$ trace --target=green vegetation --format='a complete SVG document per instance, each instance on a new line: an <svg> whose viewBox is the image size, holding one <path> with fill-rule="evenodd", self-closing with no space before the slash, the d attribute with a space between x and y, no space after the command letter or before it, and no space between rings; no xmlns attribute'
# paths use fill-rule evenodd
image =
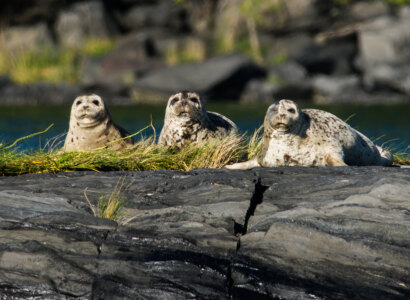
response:
<svg viewBox="0 0 410 300"><path fill-rule="evenodd" d="M199 62L204 60L206 56L206 46L204 42L199 39L189 38L179 44L176 42L169 45L165 52L165 56L164 58L167 64L172 66L180 63L191 62Z"/></svg>
<svg viewBox="0 0 410 300"><path fill-rule="evenodd" d="M111 194L105 194L100 196L97 203L98 211L88 198L87 191L87 187L84 191L84 195L95 217L105 218L116 221L120 218L125 199L123 193L131 186L132 182L125 187L125 177L121 177L118 181Z"/></svg>
<svg viewBox="0 0 410 300"><path fill-rule="evenodd" d="M409 145L406 150L405 152L394 153L394 152L395 151L390 151L395 154L394 155L394 164L399 165L410 165L410 152L406 151L409 150L410 150L410 145Z"/></svg>
<svg viewBox="0 0 410 300"><path fill-rule="evenodd" d="M409 4L410 2L410 0L380 0L382 1L391 4L402 5ZM347 5L351 4L355 2L357 2L357 0L334 0L332 1L338 4Z"/></svg>
<svg viewBox="0 0 410 300"><path fill-rule="evenodd" d="M80 170L92 170L97 172L106 171L137 171L167 169L187 171L199 168L221 168L227 164L244 161L255 156L260 150L262 138L262 126L249 138L237 135L231 135L222 139L212 139L202 143L193 143L181 149L177 148L166 148L155 143L153 137L140 140L132 148L117 152L109 149L98 149L91 151L66 152L58 151L42 152L44 151L30 152L16 151L13 146L20 140L39 134L37 133L20 139L8 146L0 143L0 175L5 176L38 173L46 173L69 172ZM394 164L410 165L410 153L394 153ZM111 211L115 211L110 204L112 200L103 198L100 206Z"/></svg>
<svg viewBox="0 0 410 300"><path fill-rule="evenodd" d="M39 51L27 50L22 50L16 53L12 53L4 47L0 47L0 75L8 74L14 82L24 84L34 83L40 81L45 81L53 83L63 82L78 83L80 79L80 69L85 57L98 57L107 53L113 49L115 45L114 41L105 39L88 39L82 47L70 49L50 46Z"/></svg>
<svg viewBox="0 0 410 300"><path fill-rule="evenodd" d="M117 152L106 149L99 149L92 151L64 152L60 151L44 152L19 152L8 146L0 146L0 175L17 175L29 173L46 173L69 172L79 170L108 171L123 170L136 171L166 169L170 169L187 171L199 168L220 168L227 164L243 160L256 154L260 143L260 137L256 132L248 143L243 136L232 135L222 139L212 139L203 143L193 143L181 149L177 148L166 148L155 143L152 137L138 142L132 148Z"/></svg>

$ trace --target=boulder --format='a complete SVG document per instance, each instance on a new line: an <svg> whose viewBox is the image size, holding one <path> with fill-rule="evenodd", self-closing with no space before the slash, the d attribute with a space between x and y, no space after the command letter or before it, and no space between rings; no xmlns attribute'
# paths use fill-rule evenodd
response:
<svg viewBox="0 0 410 300"><path fill-rule="evenodd" d="M364 82L369 89L392 89L410 96L409 82L410 70L407 66L410 56L408 49L408 42L410 35L408 28L410 27L410 19L407 15L406 11L410 9L409 7L403 7L399 18L389 17L381 17L366 23L359 32L359 44L360 52L358 60L358 67L362 69L364 78Z"/></svg>
<svg viewBox="0 0 410 300"><path fill-rule="evenodd" d="M44 299L68 297L110 299L184 299L189 298L210 299L333 299L337 298L384 299L407 299L410 294L410 224L406 213L410 208L408 198L409 192L410 169L374 167L326 167L318 168L285 167L281 168L261 168L244 171L219 170L123 172L109 172L105 173L85 172L28 175L1 178L0 187L0 294L7 298L14 297ZM121 183L124 208L120 218L117 222L93 216L92 210L101 196L108 195Z"/></svg>
<svg viewBox="0 0 410 300"><path fill-rule="evenodd" d="M269 69L267 79L265 80L253 80L249 82L241 96L241 102L247 103L250 102L271 103L276 100L283 99L283 98L297 100L310 100L312 96L312 86L309 78L308 78L306 70L299 64L293 61L289 61L282 64L276 65Z"/></svg>
<svg viewBox="0 0 410 300"><path fill-rule="evenodd" d="M22 52L28 50L33 51L37 51L42 49L45 47L49 47L53 45L53 41L51 33L48 28L46 23L39 23L29 26L13 26L9 28L4 30L0 38L0 42L5 46L8 51L13 52Z"/></svg>
<svg viewBox="0 0 410 300"><path fill-rule="evenodd" d="M362 1L360 2L354 3L348 7L348 11L346 14L347 17L352 19L356 21L362 21L382 16L389 14L389 9L388 5L384 2L380 1Z"/></svg>
<svg viewBox="0 0 410 300"><path fill-rule="evenodd" d="M113 36L116 32L115 25L106 13L102 1L90 1L88 2L82 2L74 4L68 9L60 12L55 25L55 31L60 44L66 47L80 47L88 38L107 38Z"/></svg>
<svg viewBox="0 0 410 300"><path fill-rule="evenodd" d="M355 39L349 36L339 38L326 41L327 42L309 44L299 50L298 54L295 58L295 60L306 68L309 73L314 74L345 75L353 73L354 70L353 61L357 52L357 47Z"/></svg>
<svg viewBox="0 0 410 300"><path fill-rule="evenodd" d="M40 104L45 105L54 105L71 104L81 91L80 87L66 83L54 84L42 82L28 85L22 85L11 83L9 83L3 86L0 85L0 105L36 105Z"/></svg>
<svg viewBox="0 0 410 300"><path fill-rule="evenodd" d="M211 99L235 100L239 98L247 82L253 79L265 77L266 71L254 63L248 57L237 54L214 57L201 63L190 63L162 69L150 73L135 82L134 87L134 91L150 91L159 92L168 95L183 90L196 91L206 98ZM164 101L168 100L167 96Z"/></svg>
<svg viewBox="0 0 410 300"><path fill-rule="evenodd" d="M387 91L369 92L363 88L359 77L355 75L341 76L337 76L317 75L312 78L312 83L314 94L314 102L318 104L346 103L375 104L387 104L408 103L410 99L402 94L392 91Z"/></svg>
<svg viewBox="0 0 410 300"><path fill-rule="evenodd" d="M157 52L155 45L149 35L143 33L128 35L118 40L117 47L112 51L102 57L92 58L87 58L82 67L81 82L84 87L98 87L117 92L123 91L131 86L135 79L150 71L157 69L163 65L156 56Z"/></svg>
<svg viewBox="0 0 410 300"><path fill-rule="evenodd" d="M137 4L126 10L118 19L120 25L127 30L135 32L140 32L144 29L161 28L166 28L177 32L184 31L187 25L186 22L186 13L182 6L172 1L159 1L159 3L154 2Z"/></svg>

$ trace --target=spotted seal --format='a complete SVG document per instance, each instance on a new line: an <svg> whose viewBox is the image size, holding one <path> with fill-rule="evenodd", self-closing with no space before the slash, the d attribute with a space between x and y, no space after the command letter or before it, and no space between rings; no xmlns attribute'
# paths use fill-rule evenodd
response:
<svg viewBox="0 0 410 300"><path fill-rule="evenodd" d="M393 158L389 152L376 145L365 136L331 113L316 109L301 109L291 100L282 99L272 104L267 111L264 122L264 132L261 151L255 158L246 162L225 166L229 169L247 169L255 167L298 166L318 166L375 165L388 166L392 164Z"/></svg>
<svg viewBox="0 0 410 300"><path fill-rule="evenodd" d="M100 96L93 94L89 95L83 95L76 98L73 103L71 110L69 129L62 151L69 151L90 150L102 147L107 146L113 150L119 150L130 146L134 143L134 139L130 138L112 143L109 143L125 137L129 135L126 131L112 122L110 115L104 102Z"/></svg>
<svg viewBox="0 0 410 300"><path fill-rule="evenodd" d="M169 98L166 109L164 123L163 127L161 131L158 143L167 146L176 146L180 147L191 142L198 142L203 141L211 137L222 137L226 136L231 132L237 132L237 127L234 122L222 115L215 112L207 112L198 94L194 92L179 92Z"/></svg>

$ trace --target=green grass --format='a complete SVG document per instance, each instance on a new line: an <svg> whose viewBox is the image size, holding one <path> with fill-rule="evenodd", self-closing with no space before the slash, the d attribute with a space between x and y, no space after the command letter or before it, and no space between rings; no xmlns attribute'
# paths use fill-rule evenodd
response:
<svg viewBox="0 0 410 300"><path fill-rule="evenodd" d="M181 149L177 148L166 148L155 143L152 137L138 142L132 148L117 152L107 149L99 149L92 151L65 152L57 151L45 152L41 151L33 152L22 152L4 145L0 146L0 175L19 175L23 174L69 172L80 170L107 171L119 171L123 170L136 171L164 169L180 170L187 171L199 168L220 168L227 164L247 159L248 153L251 157L256 151L250 148L260 147L259 138L255 137L248 143L243 136L232 135L222 139L211 139L203 143L193 143Z"/></svg>
<svg viewBox="0 0 410 300"><path fill-rule="evenodd" d="M11 53L3 46L0 47L0 75L8 75L14 82L22 84L29 84L41 81L56 83L63 82L76 83L80 83L80 72L82 63L86 57L99 57L111 51L115 46L115 41L106 39L90 39L85 41L82 47L78 48L68 48L54 47L50 46L43 49L35 51L29 49Z"/></svg>
<svg viewBox="0 0 410 300"><path fill-rule="evenodd" d="M82 170L90 170L98 172L107 171L137 171L166 169L188 171L199 168L221 168L227 164L244 161L253 157L260 151L261 144L262 128L260 128L250 137L231 135L222 139L211 139L202 143L192 143L181 149L177 148L167 148L155 143L153 137L146 138L138 142L131 148L120 151L113 151L109 149L99 149L91 151L64 152L55 150L30 152L16 150L15 146L18 141L46 132L48 129L17 140L11 145L0 144L0 175L4 176L39 173L72 172ZM410 165L410 153L395 153L394 154L394 164Z"/></svg>
<svg viewBox="0 0 410 300"><path fill-rule="evenodd" d="M104 194L99 197L97 205L97 208L92 204L88 197L87 192L87 187L84 191L84 195L95 217L105 218L116 221L121 217L125 201L124 192L128 190L132 182L127 185L125 183L126 177L121 177L118 181L112 192L109 194Z"/></svg>
<svg viewBox="0 0 410 300"><path fill-rule="evenodd" d="M410 144L407 148L405 152L396 152L393 150L390 152L393 153L394 159L394 163L392 164L401 165L410 165L410 154L407 150L409 150L410 148Z"/></svg>

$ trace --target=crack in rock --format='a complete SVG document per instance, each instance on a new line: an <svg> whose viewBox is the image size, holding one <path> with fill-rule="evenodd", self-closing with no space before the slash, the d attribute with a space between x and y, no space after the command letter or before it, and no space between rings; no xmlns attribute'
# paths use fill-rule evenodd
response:
<svg viewBox="0 0 410 300"><path fill-rule="evenodd" d="M256 180L254 191L250 200L250 204L245 216L243 225L236 222L234 224L234 232L235 236L238 236L237 246L236 248L235 255L237 254L240 248L241 242L241 236L246 234L247 232L249 219L254 215L257 206L263 202L263 198L264 192L270 187L268 186L262 185L260 176L258 176ZM228 299L233 299L233 294L232 292L234 284L234 280L232 275L233 271L233 262L232 259L228 266L227 273L228 295Z"/></svg>

